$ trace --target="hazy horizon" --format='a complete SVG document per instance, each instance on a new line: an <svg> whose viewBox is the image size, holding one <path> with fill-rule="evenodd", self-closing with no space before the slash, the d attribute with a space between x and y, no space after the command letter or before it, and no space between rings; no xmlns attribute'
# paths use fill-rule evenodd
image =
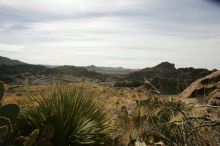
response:
<svg viewBox="0 0 220 146"><path fill-rule="evenodd" d="M66 66L64 65L70 66L83 67L87 67L91 66L100 67L109 68L107 67L114 68L120 68L134 70L138 70L146 68L150 67L148 68L154 67L164 62L167 62L169 61L166 61L160 62L156 64L154 64L151 66L147 66L140 68L132 68L121 66L101 66L93 64L86 65L80 66L82 65L68 64L59 64L61 65L53 64L46 64L42 63L44 64L35 63L25 62L21 60L19 60L15 58L9 58L10 59L20 61L24 63L30 64L33 65L51 66L55 66L53 67L60 66ZM181 68L191 68L189 67L200 69L204 69L212 70L216 69L219 70L219 68L207 68L203 67L203 68L202 67L186 66L182 66L180 67L176 66L177 65L173 62L168 62L172 64L174 64L176 69ZM4 57L8 58L9 57L4 56L0 56L0 57Z"/></svg>
<svg viewBox="0 0 220 146"><path fill-rule="evenodd" d="M0 0L0 56L6 57L33 64L63 65L87 66L92 65L110 67L120 67L137 69L154 66L162 62L167 61L175 64L176 68L185 67L205 68L212 69L220 69L220 4L211 0L171 0L167 1L161 0L114 0L110 1L100 0L83 0L79 1L65 0L61 1L57 0Z"/></svg>

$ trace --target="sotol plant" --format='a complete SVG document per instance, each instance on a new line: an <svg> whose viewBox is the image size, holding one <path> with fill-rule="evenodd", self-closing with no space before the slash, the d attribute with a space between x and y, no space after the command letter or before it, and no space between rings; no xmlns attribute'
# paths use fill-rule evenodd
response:
<svg viewBox="0 0 220 146"><path fill-rule="evenodd" d="M84 87L77 87L69 85L57 85L56 87L52 87L46 91L40 94L40 96L30 97L30 103L35 103L36 106L25 105L28 107L22 112L20 119L26 121L31 128L39 128L44 127L48 124L52 124L55 128L55 134L53 140L55 146L68 146L72 145L76 146L81 144L86 145L98 145L104 141L103 137L105 137L109 131L110 126L109 121L106 115L97 103L97 94L89 90Z"/></svg>

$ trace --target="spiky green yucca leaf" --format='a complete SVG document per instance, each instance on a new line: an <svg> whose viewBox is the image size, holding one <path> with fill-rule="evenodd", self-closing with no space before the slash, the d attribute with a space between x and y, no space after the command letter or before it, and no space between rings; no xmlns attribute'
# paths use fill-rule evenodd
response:
<svg viewBox="0 0 220 146"><path fill-rule="evenodd" d="M45 92L40 94L40 96L31 98L31 103L37 104L35 107L27 105L27 108L22 112L21 117L22 120L26 120L28 124L34 128L40 128L45 126L48 122L47 120L51 118L51 117L55 118L53 125L55 126L56 131L55 138L57 134L65 138L65 145L75 145L79 143L82 144L89 144L96 143L99 135L104 135L108 132L109 128L109 121L102 109L98 106L97 101L97 94L89 90L84 87L76 87L69 85L59 85L51 88Z"/></svg>

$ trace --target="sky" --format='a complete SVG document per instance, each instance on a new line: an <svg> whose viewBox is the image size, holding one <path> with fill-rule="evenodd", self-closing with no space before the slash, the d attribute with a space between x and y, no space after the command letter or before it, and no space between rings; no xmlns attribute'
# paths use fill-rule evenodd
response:
<svg viewBox="0 0 220 146"><path fill-rule="evenodd" d="M220 4L218 1L206 0L0 0L0 56L3 56L29 63L37 64L58 65L68 65L85 66L89 65L106 66L133 68L141 68L154 66L164 61L168 61L176 64L176 67L190 67L214 69L215 68L220 69Z"/></svg>

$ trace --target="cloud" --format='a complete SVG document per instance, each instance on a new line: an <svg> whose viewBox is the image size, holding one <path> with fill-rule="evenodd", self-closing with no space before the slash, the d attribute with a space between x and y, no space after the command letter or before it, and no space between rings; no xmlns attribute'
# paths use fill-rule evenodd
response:
<svg viewBox="0 0 220 146"><path fill-rule="evenodd" d="M220 62L218 55L220 53L219 49L220 43L220 8L213 3L206 0L171 0L167 1L161 0L114 0L110 1L104 0L83 0L79 1L65 0L21 0L17 1L13 0L0 0L0 55L16 58L27 62L39 64L62 64L85 65L95 64L102 66L122 66L135 68L139 68L156 65L162 61L170 61L176 63L177 67L188 66L215 68L220 68L218 62Z"/></svg>
<svg viewBox="0 0 220 146"><path fill-rule="evenodd" d="M5 44L0 44L0 50L1 52L5 51L10 52L23 52L24 46L13 45Z"/></svg>

